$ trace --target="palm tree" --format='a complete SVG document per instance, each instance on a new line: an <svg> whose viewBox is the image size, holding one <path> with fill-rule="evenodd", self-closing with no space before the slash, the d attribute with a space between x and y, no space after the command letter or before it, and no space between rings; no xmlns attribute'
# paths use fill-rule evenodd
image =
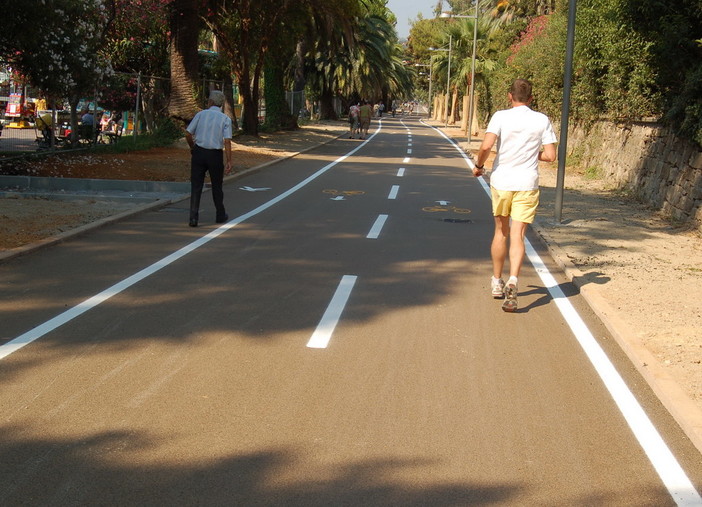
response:
<svg viewBox="0 0 702 507"><path fill-rule="evenodd" d="M197 101L198 65L198 37L201 24L198 15L198 9L197 0L172 0L169 5L170 9L169 15L170 35L169 48L170 62L171 88L169 111L170 116L185 123L190 121L199 109Z"/></svg>

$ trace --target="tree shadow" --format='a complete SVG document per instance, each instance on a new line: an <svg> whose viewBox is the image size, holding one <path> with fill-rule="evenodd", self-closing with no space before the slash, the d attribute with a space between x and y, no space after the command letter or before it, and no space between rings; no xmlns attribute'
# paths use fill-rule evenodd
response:
<svg viewBox="0 0 702 507"><path fill-rule="evenodd" d="M240 505L295 506L365 505L444 506L505 504L524 488L520 485L499 482L481 483L422 480L420 484L408 479L419 471L436 464L436 460L427 458L372 458L328 465L312 462L291 449L275 448L220 458L215 448L210 460L188 463L177 457L148 460L139 457L143 452L158 451L159 441L146 435L115 431L98 434L79 440L22 440L13 435L16 429L5 429L0 447L0 468L3 478L0 488L0 503L7 505Z"/></svg>

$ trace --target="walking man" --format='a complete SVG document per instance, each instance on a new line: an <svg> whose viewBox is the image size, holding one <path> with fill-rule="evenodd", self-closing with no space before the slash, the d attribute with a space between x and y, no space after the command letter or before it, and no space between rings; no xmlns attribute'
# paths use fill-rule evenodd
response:
<svg viewBox="0 0 702 507"><path fill-rule="evenodd" d="M372 109L368 101L363 101L363 105L359 108L360 130L360 139L364 139L367 137L372 115L373 114Z"/></svg>
<svg viewBox="0 0 702 507"><path fill-rule="evenodd" d="M191 149L191 193L189 226L194 227L198 226L200 201L205 179L205 175L209 172L212 188L212 195L216 211L216 223L225 223L228 219L223 202L223 176L231 171L232 154L231 152L232 120L220 110L224 103L224 95L221 91L213 90L210 94L208 102L208 108L197 113L186 129L186 139ZM223 160L223 147L226 157L226 164Z"/></svg>
<svg viewBox="0 0 702 507"><path fill-rule="evenodd" d="M533 222L539 202L538 161L552 162L556 160L556 137L549 119L544 114L531 110L529 106L533 99L531 82L518 78L512 85L508 94L512 108L495 113L489 122L483 142L479 150L473 172L476 177L483 174L484 165L493 146L497 142L496 152L490 182L495 229L491 249L493 268L491 287L493 297L497 299L506 298L501 308L507 312L515 312L518 307L517 298L518 280L525 252L524 239L528 224ZM506 284L502 278L503 266L509 253L509 278Z"/></svg>

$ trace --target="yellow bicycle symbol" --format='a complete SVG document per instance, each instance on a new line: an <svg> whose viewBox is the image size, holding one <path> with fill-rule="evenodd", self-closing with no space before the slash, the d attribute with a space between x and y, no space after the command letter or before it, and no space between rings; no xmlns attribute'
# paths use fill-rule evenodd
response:
<svg viewBox="0 0 702 507"><path fill-rule="evenodd" d="M325 193L335 195L343 195L347 196L356 195L361 195L365 193L364 191L355 190L349 191L339 191L335 189L326 189L322 191Z"/></svg>
<svg viewBox="0 0 702 507"><path fill-rule="evenodd" d="M462 214L466 214L471 213L471 209L462 208L458 208L454 206L429 206L421 209L426 212L452 212Z"/></svg>

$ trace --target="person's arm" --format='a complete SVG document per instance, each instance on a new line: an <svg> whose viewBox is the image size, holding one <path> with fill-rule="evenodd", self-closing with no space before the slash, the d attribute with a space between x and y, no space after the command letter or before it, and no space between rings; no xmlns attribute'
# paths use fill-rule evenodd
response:
<svg viewBox="0 0 702 507"><path fill-rule="evenodd" d="M191 150L194 149L195 145L194 139L192 134L188 131L186 129L185 136L186 140Z"/></svg>
<svg viewBox="0 0 702 507"><path fill-rule="evenodd" d="M546 162L551 162L555 161L557 156L555 143L551 144L547 144L543 146L544 150L539 153L538 160Z"/></svg>
<svg viewBox="0 0 702 507"><path fill-rule="evenodd" d="M488 158L491 150L495 143L497 139L497 135L491 132L487 132L484 137L484 139L478 152L478 153L473 171L473 175L477 177L483 175L484 165Z"/></svg>
<svg viewBox="0 0 702 507"><path fill-rule="evenodd" d="M225 155L226 156L225 163L225 174L229 174L231 172L232 164L232 160L231 139L224 139Z"/></svg>

